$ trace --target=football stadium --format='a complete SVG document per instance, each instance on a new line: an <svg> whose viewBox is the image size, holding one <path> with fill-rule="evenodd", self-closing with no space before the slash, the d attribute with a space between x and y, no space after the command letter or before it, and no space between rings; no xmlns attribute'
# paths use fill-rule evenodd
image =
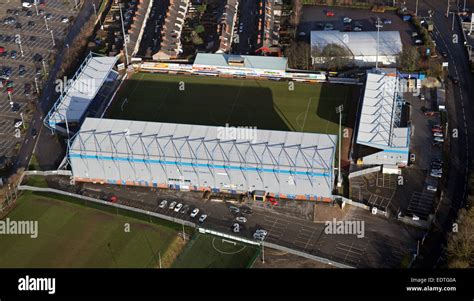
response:
<svg viewBox="0 0 474 301"><path fill-rule="evenodd" d="M336 108L343 105L349 113L343 115L342 127L352 129L360 91L358 86L328 83L321 80L313 80L321 74L302 74L286 72L286 58L220 55L198 55L193 65L153 64L143 63L137 71L129 74L113 97L103 119L86 118L81 128L70 141L67 156L75 181L190 190L235 193L248 193L292 199L328 201L332 199L337 158L339 118ZM349 137L344 140L342 149L349 149ZM170 72L174 67L188 72Z"/></svg>

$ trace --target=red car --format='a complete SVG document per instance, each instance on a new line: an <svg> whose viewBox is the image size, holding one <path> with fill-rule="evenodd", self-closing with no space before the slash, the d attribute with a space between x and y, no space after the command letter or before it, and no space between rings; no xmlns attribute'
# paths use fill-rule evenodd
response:
<svg viewBox="0 0 474 301"><path fill-rule="evenodd" d="M327 11L326 14L327 17L333 17L335 15L334 12L330 11Z"/></svg>
<svg viewBox="0 0 474 301"><path fill-rule="evenodd" d="M12 94L13 92L13 87L9 87L8 86L7 91L8 94Z"/></svg>

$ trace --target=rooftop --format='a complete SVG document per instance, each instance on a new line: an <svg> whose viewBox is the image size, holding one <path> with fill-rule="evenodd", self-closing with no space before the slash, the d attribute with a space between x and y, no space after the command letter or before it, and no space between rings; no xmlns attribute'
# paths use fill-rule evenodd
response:
<svg viewBox="0 0 474 301"><path fill-rule="evenodd" d="M209 66L227 67L246 68L261 69L272 70L285 71L287 66L287 58L282 57L260 56L239 55L219 54L202 53L198 53L194 62L194 65ZM234 61L243 60L243 66L237 66L229 64L229 60Z"/></svg>
<svg viewBox="0 0 474 301"><path fill-rule="evenodd" d="M353 32L327 31L311 31L311 48L315 47L322 49L329 44L336 44L342 46L350 51L355 56L376 56L377 48L377 31ZM379 42L379 55L383 56L396 55L402 51L402 44L400 34L398 31L380 31Z"/></svg>

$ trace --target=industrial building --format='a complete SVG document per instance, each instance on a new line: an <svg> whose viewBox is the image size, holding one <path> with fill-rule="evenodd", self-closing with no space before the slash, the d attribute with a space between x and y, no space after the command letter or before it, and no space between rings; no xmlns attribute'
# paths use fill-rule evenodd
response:
<svg viewBox="0 0 474 301"><path fill-rule="evenodd" d="M246 193L261 190L272 196L283 198L328 201L332 196L334 177L333 167L337 136L333 135L293 132L261 130L251 129L254 131L250 138L240 135L227 136L226 128L220 127L106 119L86 118L79 132L70 140L67 157L76 181L177 189L237 193Z"/></svg>
<svg viewBox="0 0 474 301"><path fill-rule="evenodd" d="M405 102L399 89L399 79L395 69L382 71L373 71L368 73L365 88L358 126L356 143L373 149L372 153L361 158L362 164L375 165L391 165L404 166L408 164L409 156L410 132L410 128L401 126L401 115Z"/></svg>
<svg viewBox="0 0 474 301"><path fill-rule="evenodd" d="M103 95L102 91L105 90L104 84L107 82L113 83L118 77L118 73L113 69L119 56L108 57L95 54L91 52L85 59L71 79L59 79L62 89L61 94L45 118L45 125L52 130L64 133L69 132L69 126L72 124L79 124L85 116L85 113L93 102L98 100Z"/></svg>
<svg viewBox="0 0 474 301"><path fill-rule="evenodd" d="M379 37L377 31L353 32L325 31L311 31L311 53L313 65L323 65L327 58L321 55L327 45L338 45L347 51L352 62L353 66L366 67L375 66L378 59L379 64L385 66L393 66L397 63L397 59L402 50L402 43L399 31L379 31Z"/></svg>

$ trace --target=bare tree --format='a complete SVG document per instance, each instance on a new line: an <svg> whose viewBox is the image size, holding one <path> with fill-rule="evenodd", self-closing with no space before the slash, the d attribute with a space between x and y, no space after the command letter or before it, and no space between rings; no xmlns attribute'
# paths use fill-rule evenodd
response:
<svg viewBox="0 0 474 301"><path fill-rule="evenodd" d="M447 247L448 265L451 268L470 268L474 267L474 209L470 208L469 210L461 209L459 212L459 216L457 222L457 232L453 232L449 234Z"/></svg>

